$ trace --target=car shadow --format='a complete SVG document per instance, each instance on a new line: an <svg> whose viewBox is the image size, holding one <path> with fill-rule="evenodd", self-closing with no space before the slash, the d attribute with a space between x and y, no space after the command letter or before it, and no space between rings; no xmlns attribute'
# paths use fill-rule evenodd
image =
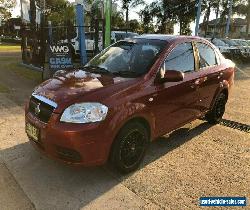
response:
<svg viewBox="0 0 250 210"><path fill-rule="evenodd" d="M171 133L164 136L160 137L155 140L150 144L143 162L140 167L140 169L144 168L146 166L151 163L152 163L172 151L191 140L195 137L201 134L213 126L207 122L201 121L201 123L196 126L191 128L187 125L172 132ZM109 169L113 175L121 181L121 180L126 179L134 173L129 174L129 176L125 176L114 170L113 168L109 167Z"/></svg>
<svg viewBox="0 0 250 210"><path fill-rule="evenodd" d="M124 176L115 171L111 171L109 167L76 168L68 166L47 158L38 152L27 142L0 151L0 155L15 178L24 191L33 203L37 209L79 209L85 207L94 208L104 205L104 201L111 199L121 200L125 205L126 201L131 203L131 197L127 194L120 193L124 191L130 193L124 186L120 184L123 178L127 178L134 173ZM162 137L153 142L149 147L147 154L141 168L155 161L168 153L184 144L211 127L208 123L203 122L194 128L181 128L173 132L167 137Z"/></svg>
<svg viewBox="0 0 250 210"><path fill-rule="evenodd" d="M171 151L177 148L191 140L195 137L199 135L211 127L213 126L207 122L203 122L197 126L193 128L185 127L174 131L167 136L163 136L157 139L150 145L147 157L144 162L144 166L153 162L166 154Z"/></svg>

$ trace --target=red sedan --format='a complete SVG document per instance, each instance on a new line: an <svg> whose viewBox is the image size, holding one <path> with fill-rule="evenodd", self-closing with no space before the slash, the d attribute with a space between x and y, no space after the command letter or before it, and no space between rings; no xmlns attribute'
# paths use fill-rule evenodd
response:
<svg viewBox="0 0 250 210"><path fill-rule="evenodd" d="M88 166L105 164L109 159L116 168L125 173L134 170L138 167L144 156L149 142L198 118L204 117L209 123L218 123L223 116L230 89L233 83L235 67L234 63L224 58L216 47L206 40L198 37L158 35L143 35L115 43L100 53L82 68L66 72L62 71L57 72L52 79L46 81L35 89L26 108L26 132L33 145L48 156L71 164Z"/></svg>

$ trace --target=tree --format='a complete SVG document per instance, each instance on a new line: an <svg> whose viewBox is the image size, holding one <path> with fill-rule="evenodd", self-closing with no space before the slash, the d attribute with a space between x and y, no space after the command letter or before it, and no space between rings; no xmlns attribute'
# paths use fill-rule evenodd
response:
<svg viewBox="0 0 250 210"><path fill-rule="evenodd" d="M10 10L16 6L16 0L0 0L0 18L2 18L2 20L6 20L10 18L11 17L11 13Z"/></svg>
<svg viewBox="0 0 250 210"><path fill-rule="evenodd" d="M179 30L180 35L191 35L192 32L190 28L190 23L195 20L195 1L191 0L179 0L175 1L175 4L173 12L177 19L180 25L180 32Z"/></svg>
<svg viewBox="0 0 250 210"><path fill-rule="evenodd" d="M152 17L149 5L148 4L145 8L138 13L141 19L142 24L141 25L142 33L154 33L155 31L154 32L154 27L152 23L153 21L153 17Z"/></svg>
<svg viewBox="0 0 250 210"><path fill-rule="evenodd" d="M202 8L203 12L204 10L204 15L203 24L202 24L204 28L205 34L205 38L207 34L208 25L210 16L212 10L215 10L217 18L218 18L219 7L220 5L220 0L206 0L208 1L203 1Z"/></svg>
<svg viewBox="0 0 250 210"><path fill-rule="evenodd" d="M129 20L129 10L136 7L140 5L144 5L145 4L144 0L121 0L122 5L122 9L124 9L126 14L126 25L128 28Z"/></svg>
<svg viewBox="0 0 250 210"><path fill-rule="evenodd" d="M139 24L138 20L134 19L135 20L130 20L129 23L129 28L132 32L136 32L137 34L140 30L140 22Z"/></svg>
<svg viewBox="0 0 250 210"><path fill-rule="evenodd" d="M145 7L143 11L141 11L141 14L144 19L148 21L148 23L152 22L153 18L155 18L158 26L158 28L157 32L162 33L173 33L173 25L178 22L180 23L180 34L191 34L190 24L195 18L195 1L191 0L160 0L158 1L152 2L151 4Z"/></svg>
<svg viewBox="0 0 250 210"><path fill-rule="evenodd" d="M48 20L52 21L52 23L57 24L63 24L68 20L69 20L73 21L75 18L74 6L71 4L66 0L46 0L46 12L45 14ZM37 1L41 2L38 0L37 0Z"/></svg>
<svg viewBox="0 0 250 210"><path fill-rule="evenodd" d="M175 19L175 15L173 12L173 8L174 2L171 0L163 0L159 1L155 1L145 7L140 13L141 18L145 24L149 25L150 24L152 25L153 20L155 19L158 27L157 28L157 32L160 33L169 33L169 28L172 28Z"/></svg>
<svg viewBox="0 0 250 210"><path fill-rule="evenodd" d="M235 9L236 9L236 13L240 15L244 15L246 16L247 24L246 32L246 36L247 40L249 38L250 28L249 29L250 21L250 0L244 0L246 1L241 1L241 3L237 5Z"/></svg>
<svg viewBox="0 0 250 210"><path fill-rule="evenodd" d="M250 13L248 11L247 13L248 4L249 6L248 0L232 0L232 15L237 14L244 15L246 16ZM229 7L230 9L229 2L231 1L227 0L221 0L220 11L220 24L223 24L227 20L229 12ZM221 35L223 35L222 33ZM248 30L249 32L249 29Z"/></svg>
<svg viewBox="0 0 250 210"><path fill-rule="evenodd" d="M126 26L126 24L123 18L123 16L121 12L112 12L111 18L112 26L113 29L118 29L125 28Z"/></svg>

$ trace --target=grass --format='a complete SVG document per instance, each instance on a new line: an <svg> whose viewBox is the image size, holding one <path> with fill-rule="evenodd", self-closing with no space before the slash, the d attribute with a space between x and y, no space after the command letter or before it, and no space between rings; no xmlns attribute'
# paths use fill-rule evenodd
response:
<svg viewBox="0 0 250 210"><path fill-rule="evenodd" d="M0 83L0 93L8 93L9 92L9 88Z"/></svg>
<svg viewBox="0 0 250 210"><path fill-rule="evenodd" d="M21 52L21 46L15 45L0 44L0 52Z"/></svg>
<svg viewBox="0 0 250 210"><path fill-rule="evenodd" d="M42 73L31 69L29 69L20 65L19 63L11 63L7 65L6 68L12 71L17 75L26 79L33 80L37 82L41 82L42 80Z"/></svg>
<svg viewBox="0 0 250 210"><path fill-rule="evenodd" d="M32 80L38 83L42 82L42 73L31 69L29 69L23 66L21 66L21 60L20 58L12 57L0 57L1 69L1 70L5 71L9 71L13 72L18 76L25 79Z"/></svg>

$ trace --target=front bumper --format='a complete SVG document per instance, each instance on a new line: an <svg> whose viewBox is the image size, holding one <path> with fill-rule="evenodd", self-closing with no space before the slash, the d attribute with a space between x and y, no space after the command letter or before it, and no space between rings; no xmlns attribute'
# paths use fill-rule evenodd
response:
<svg viewBox="0 0 250 210"><path fill-rule="evenodd" d="M39 137L39 141L35 141L29 138L31 143L35 147L40 151L50 157L64 162L69 164L86 166L101 165L107 161L110 147L112 143L112 138L113 138L107 128L104 127L103 123L78 124L64 123L59 121L61 115L53 113L48 123L44 123L40 121L32 114L26 111L25 121L38 128L40 132Z"/></svg>

